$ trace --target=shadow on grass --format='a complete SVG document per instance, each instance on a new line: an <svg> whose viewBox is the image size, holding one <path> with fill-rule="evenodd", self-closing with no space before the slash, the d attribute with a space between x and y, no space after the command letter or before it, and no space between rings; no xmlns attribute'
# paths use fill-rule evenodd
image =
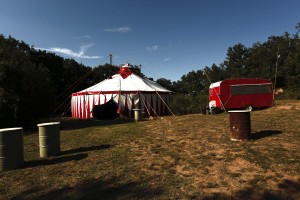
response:
<svg viewBox="0 0 300 200"><path fill-rule="evenodd" d="M104 145L96 146L86 147L82 147L75 149L68 150L64 151L61 152L61 155L73 154L78 153L83 153L85 152L94 151L108 149L112 147L112 145L106 144L102 144Z"/></svg>
<svg viewBox="0 0 300 200"><path fill-rule="evenodd" d="M62 163L73 161L78 161L84 159L88 157L88 154L84 153L80 153L82 154L78 154L66 156L51 157L47 159L43 159L30 161L26 161L24 164L23 168L30 168L34 167L43 166L52 165Z"/></svg>
<svg viewBox="0 0 300 200"><path fill-rule="evenodd" d="M165 190L154 185L150 185L150 180L142 181L130 181L124 182L124 178L120 177L116 177L104 180L106 179L101 178L97 179L94 178L82 180L73 186L66 186L62 188L49 190L45 188L34 187L20 193L13 197L12 199L58 199L56 198L63 199L168 199L170 191ZM220 193L214 193L203 196L195 196L192 198L198 199L211 200L226 199L241 200L239 199L276 200L287 200L285 199L294 200L299 199L300 191L300 179L296 180L297 181L285 180L278 184L278 190L269 190L258 187L245 188L231 195Z"/></svg>
<svg viewBox="0 0 300 200"><path fill-rule="evenodd" d="M118 118L111 120L104 120L86 119L76 119L68 118L66 119L62 119L60 120L61 124L61 130L72 130L85 128L89 127L102 126L106 126L113 125L130 123L135 122L131 119Z"/></svg>
<svg viewBox="0 0 300 200"><path fill-rule="evenodd" d="M289 193L299 193L300 195L300 177L297 181L285 180L277 186L279 186L279 188L283 189Z"/></svg>
<svg viewBox="0 0 300 200"><path fill-rule="evenodd" d="M276 130L264 130L266 131L262 131L254 133L251 134L251 139L256 140L262 139L262 138L271 136L273 135L277 135L282 133L282 131Z"/></svg>
<svg viewBox="0 0 300 200"><path fill-rule="evenodd" d="M122 177L118 177L107 180L101 179L87 179L82 181L71 187L67 186L62 188L49 191L44 188L34 188L23 192L17 195L13 199L26 199L30 198L35 199L72 199L154 199L159 196L163 194L163 190L160 189L153 186L150 187L143 182L139 182L133 181L126 182L122 181Z"/></svg>
<svg viewBox="0 0 300 200"><path fill-rule="evenodd" d="M208 197L206 197L202 198L206 200L227 199L247 199L268 200L294 200L299 199L300 195L300 179L299 179L295 181L287 180L283 180L283 182L279 183L278 186L279 190L269 190L258 188L246 188L237 192L232 196L228 196L221 193L217 193L213 194Z"/></svg>
<svg viewBox="0 0 300 200"><path fill-rule="evenodd" d="M115 125L120 124L133 123L134 121L133 119L119 118L118 118L111 120L106 120L86 119L82 119L64 118L54 118L50 119L43 119L42 121L38 122L37 123L37 124L44 123L56 122L60 122L60 130L73 130L85 128L89 127L104 126ZM34 134L38 132L38 127L35 125L33 125L28 127L24 127L24 135L27 135Z"/></svg>

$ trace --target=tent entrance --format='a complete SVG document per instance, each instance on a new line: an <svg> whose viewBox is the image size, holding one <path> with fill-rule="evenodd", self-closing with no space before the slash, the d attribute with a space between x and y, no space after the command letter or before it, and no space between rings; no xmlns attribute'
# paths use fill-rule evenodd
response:
<svg viewBox="0 0 300 200"><path fill-rule="evenodd" d="M110 120L119 117L119 114L117 112L118 106L112 99L107 102L107 103L100 105L94 105L92 112L94 118L96 119L105 120Z"/></svg>

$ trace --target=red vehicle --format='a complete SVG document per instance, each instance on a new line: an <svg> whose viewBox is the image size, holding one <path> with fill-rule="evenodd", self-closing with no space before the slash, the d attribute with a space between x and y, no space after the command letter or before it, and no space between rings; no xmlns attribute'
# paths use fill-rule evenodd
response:
<svg viewBox="0 0 300 200"><path fill-rule="evenodd" d="M274 101L273 96L273 85L271 81L266 79L246 78L239 79L230 79L217 82L211 84L209 88L209 107L211 110L215 108L220 109L228 110L239 109L246 109L251 110L257 108L267 108L272 106Z"/></svg>

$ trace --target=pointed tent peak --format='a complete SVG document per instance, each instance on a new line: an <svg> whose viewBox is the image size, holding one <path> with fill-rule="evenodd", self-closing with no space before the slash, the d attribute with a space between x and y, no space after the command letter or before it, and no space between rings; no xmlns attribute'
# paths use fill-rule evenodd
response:
<svg viewBox="0 0 300 200"><path fill-rule="evenodd" d="M128 63L124 65L120 68L120 69L118 73L121 75L123 79L125 79L133 73L130 71Z"/></svg>
<svg viewBox="0 0 300 200"><path fill-rule="evenodd" d="M121 68L129 68L130 67L128 63L124 64Z"/></svg>

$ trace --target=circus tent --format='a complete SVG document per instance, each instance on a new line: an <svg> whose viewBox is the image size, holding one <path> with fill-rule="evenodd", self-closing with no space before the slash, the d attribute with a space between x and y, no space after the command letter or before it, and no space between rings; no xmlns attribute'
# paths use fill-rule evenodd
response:
<svg viewBox="0 0 300 200"><path fill-rule="evenodd" d="M101 105L106 104L110 99L118 106L117 113L127 117L133 117L133 109L140 109L144 112L146 116L160 116L167 115L169 109L168 105L170 101L171 91L168 90L155 82L137 75L130 71L129 66L127 65L121 67L118 73L107 79L99 83L81 91L72 94L71 104L72 118L82 118L84 119L93 118L93 110L95 105Z"/></svg>

